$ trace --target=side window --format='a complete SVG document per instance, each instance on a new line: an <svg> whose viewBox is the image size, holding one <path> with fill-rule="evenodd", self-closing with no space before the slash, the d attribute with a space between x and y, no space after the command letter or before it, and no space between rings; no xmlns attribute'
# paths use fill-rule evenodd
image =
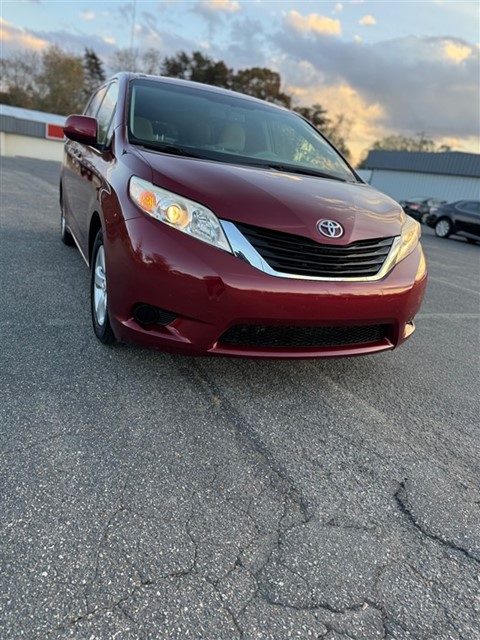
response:
<svg viewBox="0 0 480 640"><path fill-rule="evenodd" d="M99 107L105 95L107 88L106 86L102 86L96 93L94 93L86 107L84 111L84 115L92 117L95 117Z"/></svg>
<svg viewBox="0 0 480 640"><path fill-rule="evenodd" d="M465 202L463 208L468 211L479 214L480 212L480 203L472 202Z"/></svg>
<svg viewBox="0 0 480 640"><path fill-rule="evenodd" d="M111 131L109 127L112 120L116 105L118 96L118 84L114 81L108 88L101 105L96 115L98 126L98 144L102 146L106 146L109 144L111 137Z"/></svg>

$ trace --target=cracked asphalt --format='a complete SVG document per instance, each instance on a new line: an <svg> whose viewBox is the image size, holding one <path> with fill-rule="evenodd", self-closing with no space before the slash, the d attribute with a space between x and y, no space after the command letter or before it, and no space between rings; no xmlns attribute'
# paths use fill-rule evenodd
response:
<svg viewBox="0 0 480 640"><path fill-rule="evenodd" d="M427 294L414 337L396 352L354 359L289 362L180 357L127 346L104 347L93 337L88 308L88 271L77 250L60 243L56 163L8 158L1 163L0 274L1 281L0 454L0 639L168 640L284 640L288 639L361 640L478 640L480 636L480 445L479 431L480 249L460 239L440 240L425 228L423 242L431 273Z"/></svg>

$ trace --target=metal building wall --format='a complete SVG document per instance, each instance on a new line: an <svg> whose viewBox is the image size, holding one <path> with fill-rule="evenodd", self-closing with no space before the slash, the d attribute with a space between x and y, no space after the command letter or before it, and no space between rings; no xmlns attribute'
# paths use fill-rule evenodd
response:
<svg viewBox="0 0 480 640"><path fill-rule="evenodd" d="M472 177L480 177L480 154L455 151L441 152L421 152L373 150L368 153L366 164L367 169L378 169L390 171L399 171L413 173L420 173Z"/></svg>
<svg viewBox="0 0 480 640"><path fill-rule="evenodd" d="M29 136L41 138L45 138L45 123L22 119L21 119L0 113L0 131L3 131L7 133L12 133L25 136Z"/></svg>
<svg viewBox="0 0 480 640"><path fill-rule="evenodd" d="M463 199L480 199L480 178L421 173L413 173L402 171L393 171L373 169L370 181L371 185L395 199L400 200L419 196L436 197L450 202Z"/></svg>

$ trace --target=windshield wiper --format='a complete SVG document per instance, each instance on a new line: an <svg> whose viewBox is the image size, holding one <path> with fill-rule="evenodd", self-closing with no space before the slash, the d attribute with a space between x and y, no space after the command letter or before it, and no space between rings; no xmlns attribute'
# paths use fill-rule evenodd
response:
<svg viewBox="0 0 480 640"><path fill-rule="evenodd" d="M131 141L132 144L154 150L160 151L171 154L181 156L202 159L206 157L199 154L193 153L188 149L184 147L158 141L132 140Z"/></svg>
<svg viewBox="0 0 480 640"><path fill-rule="evenodd" d="M347 182L349 181L345 178L332 174L304 167L300 167L296 165L282 164L280 163L271 162L254 165L259 166L266 168L277 170L283 172L287 172L310 176L326 178L335 180L343 182Z"/></svg>

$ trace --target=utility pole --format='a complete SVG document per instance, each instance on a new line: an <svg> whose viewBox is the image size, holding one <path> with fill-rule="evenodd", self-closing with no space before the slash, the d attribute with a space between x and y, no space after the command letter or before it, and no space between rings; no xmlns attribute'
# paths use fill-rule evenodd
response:
<svg viewBox="0 0 480 640"><path fill-rule="evenodd" d="M136 0L132 0L132 23L131 28L130 51L130 71L136 72L136 66L134 56L134 45L135 29L136 7Z"/></svg>

